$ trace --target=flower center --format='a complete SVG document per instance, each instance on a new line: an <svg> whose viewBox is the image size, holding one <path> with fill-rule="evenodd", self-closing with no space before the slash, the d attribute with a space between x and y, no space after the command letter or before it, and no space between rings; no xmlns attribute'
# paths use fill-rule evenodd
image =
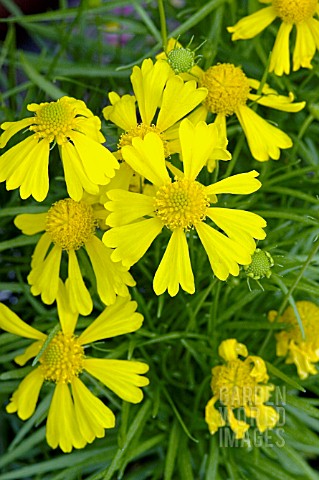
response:
<svg viewBox="0 0 319 480"><path fill-rule="evenodd" d="M83 361L85 357L83 348L79 343L77 338L72 335L66 335L60 331L52 340L39 361L41 364L42 372L46 380L47 380L57 383L70 383L74 377L79 375L83 369Z"/></svg>
<svg viewBox="0 0 319 480"><path fill-rule="evenodd" d="M228 115L232 115L240 105L246 104L250 89L249 82L246 76L240 67L236 67L232 64L223 64L219 64L209 68L204 74L200 84L208 89L208 94L204 102L207 107L212 113Z"/></svg>
<svg viewBox="0 0 319 480"><path fill-rule="evenodd" d="M198 223L205 219L207 209L210 203L205 191L205 187L198 182L186 179L178 180L170 184L160 187L156 194L154 207L156 215L161 219L166 227L172 230L178 228L182 228L188 230Z"/></svg>
<svg viewBox="0 0 319 480"><path fill-rule="evenodd" d="M69 102L67 98L62 98L56 102L42 103L36 111L35 120L36 125L31 126L30 130L34 131L36 135L39 139L45 138L51 142L54 140L59 144L67 142L71 131L75 128L76 124L75 120L76 114L74 106Z"/></svg>
<svg viewBox="0 0 319 480"><path fill-rule="evenodd" d="M243 406L255 404L260 386L258 386L256 381L250 374L252 370L253 366L246 361L238 359L229 362L225 365L213 368L213 376L211 385L214 395L218 395L218 397L223 404L231 408L237 408Z"/></svg>
<svg viewBox="0 0 319 480"><path fill-rule="evenodd" d="M176 74L187 72L191 70L195 63L195 52L187 48L175 48L167 53L167 60L169 64Z"/></svg>
<svg viewBox="0 0 319 480"><path fill-rule="evenodd" d="M119 140L118 147L119 151L123 147L128 145L132 145L133 138L138 137L144 139L147 133L152 132L157 134L160 138L163 143L164 149L165 158L169 157L170 155L167 144L167 141L165 140L163 135L158 128L154 125L148 125L141 123L122 134Z"/></svg>
<svg viewBox="0 0 319 480"><path fill-rule="evenodd" d="M243 267L247 276L252 278L258 280L264 277L270 278L272 273L271 269L274 265L274 262L270 254L266 251L257 248L252 256L252 260L251 264Z"/></svg>
<svg viewBox="0 0 319 480"><path fill-rule="evenodd" d="M318 0L273 0L273 6L275 9L277 14L284 22L289 23L299 23L313 17L317 8Z"/></svg>
<svg viewBox="0 0 319 480"><path fill-rule="evenodd" d="M94 216L94 212L93 207L82 202L77 202L68 198L54 203L48 212L46 220L46 231L51 235L53 242L59 246L64 250L77 250L85 244L94 235L97 225L97 221Z"/></svg>

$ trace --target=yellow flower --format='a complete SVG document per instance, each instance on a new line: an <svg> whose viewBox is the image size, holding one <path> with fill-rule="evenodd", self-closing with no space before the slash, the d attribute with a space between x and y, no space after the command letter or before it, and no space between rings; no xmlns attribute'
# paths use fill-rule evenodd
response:
<svg viewBox="0 0 319 480"><path fill-rule="evenodd" d="M269 399L274 386L267 383L269 378L267 372L266 366L262 358L257 356L248 356L247 348L244 344L238 343L236 339L229 339L222 342L219 347L219 355L225 361L224 365L214 367L212 370L212 378L211 385L213 396L207 404L205 412L205 418L211 434L215 434L219 427L225 426L225 421L220 411L215 408L215 403L219 400L226 409L229 425L234 432L237 439L243 438L250 425L243 420L238 420L234 414L234 409L242 408L247 416L255 419L258 430L263 433L266 429L274 428L279 419L278 412L271 406L264 405ZM245 360L240 359L239 356L243 356Z"/></svg>
<svg viewBox="0 0 319 480"><path fill-rule="evenodd" d="M319 307L314 303L307 301L297 301L296 306L304 328L305 335L304 338L293 309L290 305L279 319L279 322L283 322L289 324L288 328L275 335L277 343L276 348L278 356L286 356L286 363L290 364L294 363L296 365L298 374L301 379L307 378L309 374L317 375L318 371L314 364L319 361ZM268 317L270 321L274 321L277 315L277 311L270 311Z"/></svg>
<svg viewBox="0 0 319 480"><path fill-rule="evenodd" d="M262 3L271 3L271 5L243 18L235 25L226 29L233 34L231 40L245 39L249 39L256 36L275 20L278 16L282 22L278 31L274 46L271 55L269 71L274 73L279 76L290 73L290 63L289 40L290 33L294 25L296 26L296 41L293 53L293 71L299 70L301 67L312 68L311 61L317 49L319 49L319 21L312 17L319 14L318 0L258 0Z"/></svg>
<svg viewBox="0 0 319 480"><path fill-rule="evenodd" d="M206 87L209 91L201 111L204 120L209 112L216 114L215 122L219 128L222 136L226 136L226 117L235 114L239 121L247 139L252 156L259 161L275 160L279 159L281 149L291 148L292 144L291 138L285 133L265 120L247 105L248 100L264 106L287 112L298 112L305 106L305 102L293 103L294 98L292 92L288 97L280 95L267 84L263 86L260 94L252 93L251 89L258 91L261 82L246 77L242 69L231 64L225 63L210 67L206 72L202 71L199 80L201 85Z"/></svg>
<svg viewBox="0 0 319 480"><path fill-rule="evenodd" d="M84 246L92 265L96 281L97 292L103 302L107 305L114 303L116 295L125 296L129 295L127 286L135 286L134 280L125 267L111 260L111 252L95 234L98 220L96 213L92 206L84 201L76 202L72 199L66 198L53 204L47 212L36 214L21 214L16 217L14 223L25 235L33 235L41 231L45 232L39 240L32 256L31 269L28 279L33 296L41 294L42 301L47 304L52 304L57 297L63 251L67 253L68 261L67 278L66 283L70 306L73 311L86 315L92 312L93 305L91 296L83 280L76 253ZM53 242L53 248L49 249Z"/></svg>
<svg viewBox="0 0 319 480"><path fill-rule="evenodd" d="M74 334L78 315L71 312L63 283L61 281L59 290L58 307L61 329L52 339L24 322L4 304L0 304L0 327L6 331L35 341L20 355L15 358L16 363L22 366L30 359L37 356L39 363L22 381L12 396L6 408L9 413L17 412L18 416L23 420L30 418L34 413L42 385L46 381L56 384L48 413L46 428L47 443L53 448L59 447L65 452L70 452L73 448L82 448L96 438L104 437L106 428L114 428L115 420L113 412L87 388L80 378L83 371L97 379L124 400L133 403L138 403L144 398L140 387L148 385L149 379L140 375L148 372L148 364L137 361L97 358L89 357L87 346L93 342L136 331L142 325L143 316L135 311L137 304L127 298L118 298L112 306L106 308L79 336Z"/></svg>
<svg viewBox="0 0 319 480"><path fill-rule="evenodd" d="M103 113L104 117L112 122L124 131L118 143L119 157L123 146L131 145L134 138L144 138L146 134L151 132L157 135L163 145L166 157L179 151L178 132L178 122L202 102L207 94L207 90L201 87L197 88L195 79L185 83L180 76L175 75L166 61L159 61L154 64L150 58L143 61L142 67L134 66L131 78L134 96L128 95L120 96L113 91L108 95L111 105L104 108ZM135 104L137 102L138 112L138 118ZM139 116L141 122L137 121Z"/></svg>
<svg viewBox="0 0 319 480"><path fill-rule="evenodd" d="M105 140L104 136L100 133L101 122L86 106L84 102L70 97L63 97L55 102L28 105L28 110L36 114L32 117L14 122L5 122L0 126L4 131L0 137L0 148L3 148L15 133L27 128L32 134L9 150L0 157L0 182L6 181L7 191L20 187L20 194L22 199L26 199L31 195L39 202L46 198L49 187L48 167L51 144L58 144L59 150L63 165L66 184L69 196L76 201L80 200L84 190L92 194L98 193L98 185L106 185L119 167L118 161L108 149L101 145Z"/></svg>
<svg viewBox="0 0 319 480"><path fill-rule="evenodd" d="M111 213L106 221L112 228L104 234L103 240L107 246L115 248L111 258L115 261L120 261L128 268L141 258L164 227L171 231L171 237L163 257L155 275L153 285L156 294L160 296L167 288L170 295L176 295L180 286L189 293L194 293L195 289L187 242L188 232L194 228L206 251L213 271L219 279L226 280L229 274L237 276L239 272L239 264L243 265L251 262L251 255L256 247L254 239L262 239L266 236L262 229L267 223L259 216L250 212L225 208L210 207L211 203L217 203L216 194L222 193L241 194L249 194L259 189L261 185L257 179L258 173L254 171L233 176L208 186L201 185L196 179L218 139L216 126L200 122L195 126L185 118L180 125L180 140L183 160L184 174L173 167L176 178L172 181L166 166L163 143L155 133L148 133L144 139L138 138L133 139L132 146L123 147L122 152L125 161L136 171L152 183L156 188L156 193L148 195L117 190L109 191L108 196L111 200L104 205ZM215 223L215 228L205 223L206 217ZM218 231L216 227L224 231L226 235Z"/></svg>

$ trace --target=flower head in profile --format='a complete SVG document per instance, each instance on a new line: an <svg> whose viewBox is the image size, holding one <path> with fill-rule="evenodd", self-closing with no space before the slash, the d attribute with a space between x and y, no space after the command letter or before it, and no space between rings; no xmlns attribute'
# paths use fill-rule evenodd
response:
<svg viewBox="0 0 319 480"><path fill-rule="evenodd" d="M272 4L248 16L243 18L235 25L227 28L227 30L232 33L232 40L247 39L253 38L266 28L278 17L282 22L279 28L271 55L269 70L279 76L290 73L290 61L289 40L290 34L294 26L296 27L296 41L293 53L293 71L298 71L301 67L308 68L312 68L311 61L317 49L319 49L319 21L313 17L319 14L318 0L258 0L262 3Z"/></svg>
<svg viewBox="0 0 319 480"><path fill-rule="evenodd" d="M59 293L58 308L61 329L52 339L23 321L4 304L0 304L0 328L15 335L34 340L32 344L20 355L14 359L21 366L34 357L39 360L36 366L28 373L12 396L6 408L9 413L17 412L18 416L23 420L30 418L35 411L41 388L44 382L51 382L55 386L48 414L46 428L47 443L53 448L59 447L65 452L70 452L73 448L82 448L96 438L104 437L106 429L115 427L115 415L82 381L81 375L84 371L98 380L126 402L138 403L144 398L140 387L148 385L148 379L140 374L148 372L148 365L138 361L97 358L89 356L87 346L94 342L135 331L140 328L144 317L135 311L137 304L128 298L118 298L112 306L106 308L80 335L74 333L78 316L70 311L67 298L61 281Z"/></svg>
<svg viewBox="0 0 319 480"><path fill-rule="evenodd" d="M18 132L25 129L33 133L11 148L0 157L0 182L6 181L6 189L11 190L20 187L20 194L22 199L26 199L31 195L39 202L46 198L49 187L49 177L48 170L50 149L57 143L60 152L68 194L73 200L78 201L82 198L83 190L95 195L98 191L98 185L106 185L115 174L115 170L119 168L118 162L114 156L108 149L101 145L105 140L100 130L102 122L86 107L85 102L66 96L54 102L28 105L27 109L35 115L16 122L5 122L0 126L4 131L0 137L0 148L6 147L7 142Z"/></svg>
<svg viewBox="0 0 319 480"><path fill-rule="evenodd" d="M213 434L221 427L225 426L226 422L220 411L216 409L215 405L218 400L225 409L229 424L237 439L243 438L250 425L243 420L237 419L234 410L239 409L243 409L246 416L255 419L257 427L260 432L274 428L279 419L278 413L273 407L263 404L268 401L274 388L273 385L268 384L268 376L266 366L261 357L248 355L247 347L244 344L238 343L236 339L229 339L224 341L220 344L218 352L220 357L225 361L224 365L217 366L212 369L212 378L211 385L213 396L206 405L205 417L210 433Z"/></svg>
<svg viewBox="0 0 319 480"><path fill-rule="evenodd" d="M84 282L77 256L80 250L84 250L88 256L92 266L96 282L97 292L102 302L108 305L114 303L116 295L125 296L129 295L127 286L132 286L136 283L126 268L120 263L111 261L111 250L105 246L96 234L99 216L99 212L84 200L77 202L70 198L56 201L47 212L35 214L21 214L16 217L14 223L25 235L32 235L44 231L37 244L32 257L31 270L27 280L31 286L31 294L36 295L41 294L42 301L47 304L51 304L57 299L62 259L63 255L67 255L67 275L66 286L72 310L86 316L91 313L93 306L92 298Z"/></svg>
<svg viewBox="0 0 319 480"><path fill-rule="evenodd" d="M319 360L319 307L314 303L307 301L297 301L296 305L304 330L304 335L300 328L294 311L291 306L288 307L278 321L288 325L286 329L280 332L275 335L277 344L276 345L277 356L286 357L286 363L290 364L294 363L296 365L298 374L301 379L307 378L309 374L316 375L318 372L315 365ZM277 311L270 311L268 317L270 321L274 321L277 316Z"/></svg>
<svg viewBox="0 0 319 480"><path fill-rule="evenodd" d="M155 275L153 285L155 293L161 295L167 288L169 295L176 295L180 286L189 293L194 293L195 289L187 241L188 234L194 229L206 251L213 271L219 279L226 280L229 274L237 276L239 272L239 264L245 265L251 262L251 256L256 247L254 239L264 239L266 222L261 217L251 212L226 208L211 207L211 203L217 203L216 195L221 193L240 194L249 194L259 189L261 185L257 179L258 173L254 171L230 177L205 187L196 180L208 157L218 139L216 126L200 122L195 126L187 119L183 119L180 128L180 136L184 173L175 168L176 177L172 180L166 165L163 143L155 133L148 133L144 139L134 138L131 146L122 147L124 160L136 171L156 187L154 195L148 195L118 190L109 190L108 197L112 200L104 205L111 212L106 221L112 228L104 234L103 239L106 245L115 249L111 256L114 261L121 261L125 267L129 267L137 262L146 252L155 238L162 232L163 228L167 229L171 234L166 250ZM214 227L208 224L213 221Z"/></svg>
<svg viewBox="0 0 319 480"><path fill-rule="evenodd" d="M194 110L204 99L207 94L206 88L201 87L197 88L195 79L185 83L180 76L175 75L166 61L159 61L154 64L150 58L143 61L141 68L134 65L131 79L134 95L125 95L121 97L115 92L108 94L111 105L103 108L103 116L119 127L123 132L118 143L119 157L124 146L131 145L134 138L144 138L146 134L151 132L158 136L162 143L166 157L180 151L178 139L178 127L180 120Z"/></svg>
<svg viewBox="0 0 319 480"><path fill-rule="evenodd" d="M206 119L207 112L211 112L216 115L215 123L219 126L222 135L226 137L226 116L236 115L247 139L252 156L257 160L262 162L271 159L277 160L280 156L280 149L290 148L292 144L291 138L285 133L261 117L247 105L248 100L264 106L287 112L298 112L305 106L305 102L293 103L294 98L292 94L288 97L280 95L266 83L259 94L260 83L256 80L248 78L241 68L231 64L225 63L212 66L206 72L202 71L200 75L200 84L208 89L208 95L204 101L203 114Z"/></svg>

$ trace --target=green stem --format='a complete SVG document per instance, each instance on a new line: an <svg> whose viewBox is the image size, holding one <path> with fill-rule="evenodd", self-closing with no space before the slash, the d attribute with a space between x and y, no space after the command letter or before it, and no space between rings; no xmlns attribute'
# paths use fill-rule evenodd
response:
<svg viewBox="0 0 319 480"><path fill-rule="evenodd" d="M163 0L158 0L158 4L159 14L160 18L161 32L163 47L164 52L166 52L167 42L167 35L166 18L165 13Z"/></svg>
<svg viewBox="0 0 319 480"><path fill-rule="evenodd" d="M242 135L237 143L235 148L234 153L231 160L229 161L227 170L226 171L225 178L229 177L231 174L236 164L236 162L240 154L241 150L243 146L244 140L244 134L242 134Z"/></svg>

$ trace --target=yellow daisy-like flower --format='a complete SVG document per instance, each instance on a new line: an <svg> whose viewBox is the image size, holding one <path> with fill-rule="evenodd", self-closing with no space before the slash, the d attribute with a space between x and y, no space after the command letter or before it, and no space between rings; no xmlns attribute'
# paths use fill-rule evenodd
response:
<svg viewBox="0 0 319 480"><path fill-rule="evenodd" d="M211 203L217 203L216 194L222 193L241 194L249 194L259 189L261 185L257 179L258 173L254 171L233 176L208 186L201 185L196 179L218 139L216 126L200 122L195 126L185 118L180 125L180 140L183 160L184 174L175 168L177 175L172 181L166 166L163 143L155 133L148 133L144 139L138 138L133 139L132 146L123 147L122 152L125 161L136 171L152 183L156 188L154 195L147 195L118 190L109 190L108 197L112 200L104 206L112 212L108 217L107 222L112 228L104 234L103 240L107 246L115 248L111 258L115 261L120 261L128 268L141 258L164 227L171 231L171 237L163 257L155 275L153 285L156 294L160 296L167 288L170 295L176 295L180 286L189 293L194 293L195 289L187 241L187 232L194 228L206 251L213 271L219 279L226 280L229 274L239 275L239 264L244 265L251 262L251 255L256 247L254 239L265 239L265 233L262 229L267 225L264 219L254 213L226 208L210 207ZM204 222L206 218L212 220L216 227L211 226ZM218 231L216 226L223 230L226 235Z"/></svg>
<svg viewBox="0 0 319 480"><path fill-rule="evenodd" d="M307 378L309 374L316 375L318 372L314 364L319 361L319 307L314 303L307 301L297 301L296 306L303 325L305 335L304 338L293 309L291 306L288 307L278 321L286 323L290 326L287 329L275 334L277 344L276 346L277 356L286 356L286 363L290 364L294 363L296 365L298 374L301 379ZM277 311L270 311L268 315L269 320L272 321L277 317Z"/></svg>
<svg viewBox="0 0 319 480"><path fill-rule="evenodd" d="M215 403L219 400L226 409L229 424L237 439L243 438L250 425L243 420L238 420L234 414L234 409L243 408L246 416L255 419L258 430L263 433L266 429L274 428L279 419L279 414L273 407L264 405L269 399L274 386L267 383L269 378L267 372L266 366L262 358L257 356L248 356L248 351L244 344L238 343L236 339L229 339L222 342L219 347L219 356L225 361L224 365L214 367L212 370L212 378L211 385L213 396L206 405L205 413L205 417L210 433L213 434L221 427L226 425L225 420L220 411L215 408ZM239 356L244 357L245 360L240 359Z"/></svg>
<svg viewBox="0 0 319 480"><path fill-rule="evenodd" d="M4 131L0 137L0 148L5 147L8 141L19 131L26 129L33 133L21 142L11 148L0 157L0 182L6 181L7 191L20 187L20 194L22 199L26 199L31 195L39 202L46 198L49 187L49 181L48 168L51 143L58 144L60 154L63 165L66 184L69 196L76 201L80 200L84 190L92 194L98 193L98 185L106 185L115 174L115 170L119 168L118 161L108 149L100 144L106 140L100 131L101 121L86 106L84 102L70 97L63 97L55 102L28 105L28 110L34 112L34 116L15 122L5 122L0 126Z"/></svg>
<svg viewBox="0 0 319 480"><path fill-rule="evenodd" d="M262 3L271 3L271 5L243 18L235 25L227 28L228 31L232 33L232 40L247 39L255 37L269 25L278 17L282 22L278 31L273 49L271 55L269 71L274 73L279 76L290 73L290 62L289 37L294 25L296 26L296 41L293 53L293 71L298 71L301 67L308 68L312 68L311 61L317 49L319 49L319 22L313 17L319 14L318 0L258 0Z"/></svg>
<svg viewBox="0 0 319 480"><path fill-rule="evenodd" d="M249 100L264 106L287 112L298 112L305 106L305 102L293 103L294 98L291 93L288 97L280 95L266 84L262 87L261 94L257 93L261 84L257 80L248 78L240 67L227 63L214 65L206 71L202 71L200 75L200 84L209 90L202 109L203 120L207 115L207 111L216 114L215 122L220 129L221 135L226 137L226 116L236 115L245 134L252 156L257 160L262 162L271 159L277 160L280 156L280 149L290 148L293 144L291 138L285 133L265 120L246 104ZM256 93L251 93L254 89Z"/></svg>
<svg viewBox="0 0 319 480"><path fill-rule="evenodd" d="M32 257L31 270L28 279L33 296L41 294L42 301L46 304L52 304L57 297L58 292L61 264L63 251L67 253L68 261L67 279L66 283L70 306L73 311L86 315L91 313L93 306L92 298L83 280L76 252L84 247L92 265L96 281L97 292L101 300L107 305L114 303L116 295L127 296L129 292L127 286L135 286L135 281L125 267L120 263L111 261L111 252L95 234L98 222L98 216L92 206L84 201L76 202L70 198L66 198L54 203L47 212L36 214L21 214L16 217L14 223L25 235L32 235L44 231L37 244Z"/></svg>
<svg viewBox="0 0 319 480"><path fill-rule="evenodd" d="M39 364L22 381L12 396L6 410L10 413L16 412L23 421L30 418L34 413L42 385L46 381L54 383L55 387L48 414L46 429L47 442L53 448L59 447L65 452L70 452L73 448L82 448L96 438L104 437L106 429L115 427L115 417L112 411L86 387L80 378L81 372L86 372L97 379L124 400L133 403L140 403L143 397L141 387L149 384L149 379L140 375L147 372L149 368L147 364L137 361L97 358L89 357L84 347L97 341L136 331L140 328L144 317L136 311L137 303L126 298L118 298L112 306L106 308L79 336L74 334L77 321L77 314L71 313L64 287L61 281L59 293L58 306L61 329L52 339L24 322L4 304L0 304L0 328L15 335L35 340L23 353L15 358L16 363L22 366L31 358L38 356Z"/></svg>
<svg viewBox="0 0 319 480"><path fill-rule="evenodd" d="M158 61L154 65L151 59L147 59L142 62L142 67L134 66L131 79L134 95L125 95L121 97L115 92L108 93L111 105L104 108L103 113L104 117L112 122L124 131L118 143L119 157L124 146L131 145L134 138L144 138L146 134L151 132L157 135L163 144L166 158L179 151L178 132L178 122L187 115L204 100L207 94L206 88L197 88L195 79L184 83L181 77L174 74L167 61ZM142 121L137 120L136 102L138 109L138 116Z"/></svg>

